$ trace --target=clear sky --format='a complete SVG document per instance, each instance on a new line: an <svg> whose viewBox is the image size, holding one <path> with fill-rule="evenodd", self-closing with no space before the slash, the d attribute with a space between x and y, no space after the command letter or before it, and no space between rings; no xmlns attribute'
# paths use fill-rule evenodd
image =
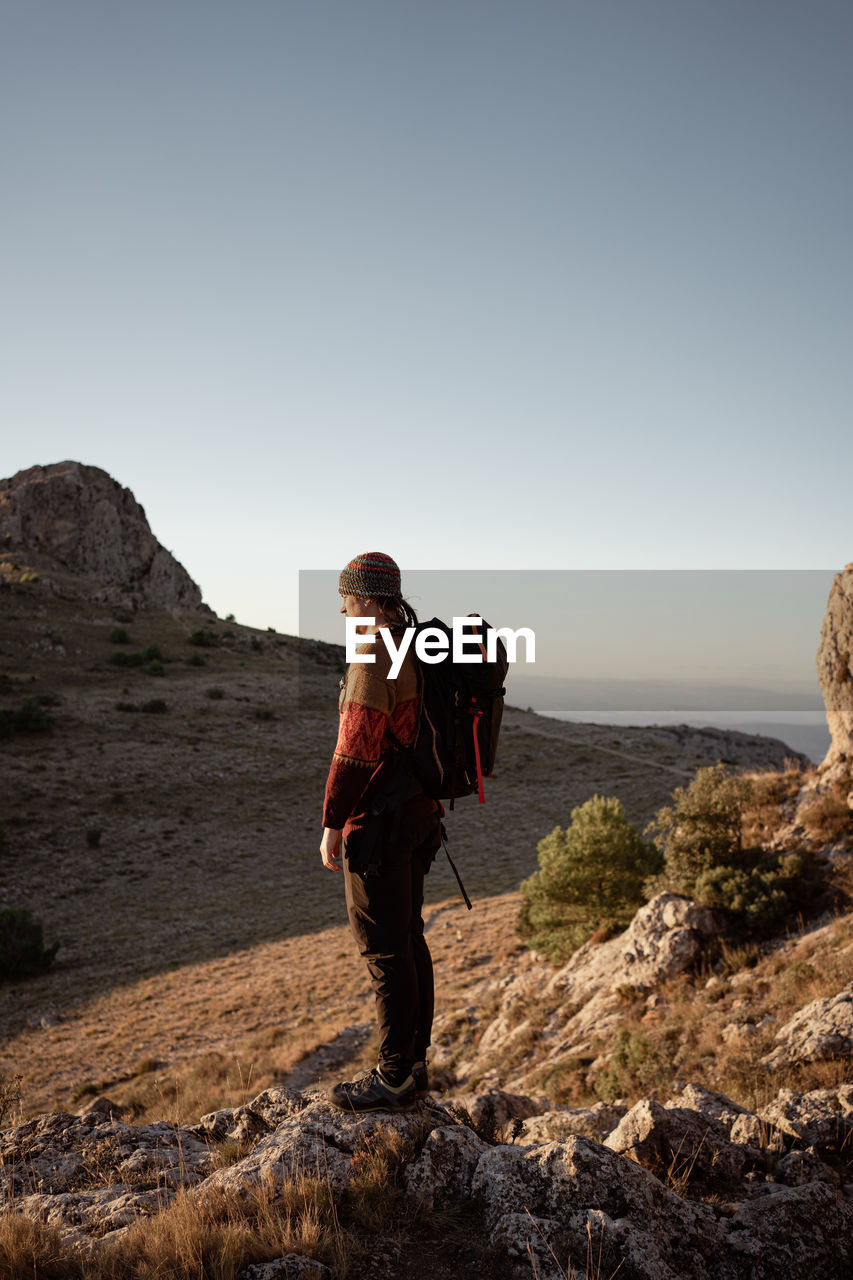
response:
<svg viewBox="0 0 853 1280"><path fill-rule="evenodd" d="M144 0L1 0L0 5L0 142L3 182L0 248L0 475L69 457L105 468L142 501L157 537L184 563L216 610L253 624L296 630L298 570L337 568L358 551L385 549L407 569L834 569L853 559L851 379L853 340L853 5L822 0L553 0Z"/></svg>

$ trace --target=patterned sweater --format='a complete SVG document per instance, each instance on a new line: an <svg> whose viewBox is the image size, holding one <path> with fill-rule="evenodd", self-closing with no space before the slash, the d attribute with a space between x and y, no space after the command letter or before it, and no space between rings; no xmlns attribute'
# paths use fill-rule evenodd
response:
<svg viewBox="0 0 853 1280"><path fill-rule="evenodd" d="M417 670L411 649L407 652L396 679L387 678L392 660L381 637L377 635L374 643L364 643L357 652L375 654L375 663L351 663L341 684L338 737L326 785L323 826L341 830L349 823L357 823L366 808L368 783L379 781L389 753L393 750L393 742L386 732L389 728L396 740L406 745L413 741L417 730L419 707ZM421 794L407 804L407 811L435 811L436 803ZM392 629L396 644L403 630Z"/></svg>

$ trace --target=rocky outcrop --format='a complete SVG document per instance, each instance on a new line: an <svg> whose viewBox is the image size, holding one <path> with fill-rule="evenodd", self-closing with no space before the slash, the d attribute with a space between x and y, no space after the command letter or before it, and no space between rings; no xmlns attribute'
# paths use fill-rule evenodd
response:
<svg viewBox="0 0 853 1280"><path fill-rule="evenodd" d="M201 590L169 551L160 544L151 531L145 513L132 493L99 468L70 461L46 466L34 466L0 482L0 547L6 543L15 552L25 551L38 569L55 566L94 580L106 593L122 591L125 602L197 609L202 607Z"/></svg>
<svg viewBox="0 0 853 1280"><path fill-rule="evenodd" d="M853 564L848 564L842 572L836 574L829 594L816 661L819 681L826 709L827 721L832 740L829 751L824 761L825 765L847 764L849 773L853 767Z"/></svg>
<svg viewBox="0 0 853 1280"><path fill-rule="evenodd" d="M488 1086L526 1087L522 1076L505 1081L493 1065L536 1039L548 1047L539 1067L545 1070L562 1059L587 1052L594 1038L615 1034L622 1019L625 998L652 992L662 983L687 969L701 953L704 939L720 928L716 913L674 893L663 892L639 910L626 930L603 944L586 943L557 971L531 965L475 994L481 1005L499 994L498 1011L483 1031L470 1057L453 1065L458 1080L477 1079ZM458 1027L445 1031L446 1018L439 1017L435 1022L433 1059L439 1066L448 1061L458 1042ZM544 1027L539 1020L542 1008L554 1008Z"/></svg>
<svg viewBox="0 0 853 1280"><path fill-rule="evenodd" d="M798 1011L775 1035L776 1047L761 1060L767 1069L777 1069L783 1066L849 1056L853 1051L853 983L834 996L814 1000Z"/></svg>
<svg viewBox="0 0 853 1280"><path fill-rule="evenodd" d="M853 1086L780 1096L760 1114L750 1113L725 1096L688 1086L664 1106L646 1098L631 1108L591 1108L605 1143L574 1133L544 1143L533 1135L536 1117L527 1116L523 1141L497 1142L475 1132L452 1107L429 1099L411 1113L348 1115L333 1108L322 1094L272 1088L235 1111L213 1113L191 1127L125 1124L103 1098L79 1116L46 1114L0 1137L0 1208L58 1226L65 1249L92 1251L169 1206L178 1187L205 1206L280 1187L290 1179L320 1178L340 1206L383 1148L397 1164L395 1178L414 1216L472 1201L483 1242L505 1256L520 1279L531 1275L531 1257L540 1280L554 1280L592 1264L594 1274L623 1276L628 1280L769 1280L806 1269L815 1280L845 1275L853 1264L853 1185L842 1184L849 1171L844 1149L853 1113ZM291 1254L242 1269L240 1280L328 1274L315 1260ZM535 1107L533 1098L491 1099L492 1110L517 1117ZM238 1158L224 1168L217 1157L219 1137L239 1134ZM760 1145L735 1140L738 1129Z"/></svg>

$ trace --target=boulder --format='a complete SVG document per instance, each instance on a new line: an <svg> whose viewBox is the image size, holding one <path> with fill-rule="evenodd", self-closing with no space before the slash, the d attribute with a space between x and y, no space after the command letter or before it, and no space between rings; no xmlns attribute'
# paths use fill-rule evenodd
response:
<svg viewBox="0 0 853 1280"><path fill-rule="evenodd" d="M822 1152L833 1153L849 1148L853 1133L853 1085L845 1084L835 1088L821 1089L803 1093L788 1089L782 1090L772 1102L760 1110L758 1114L762 1121L780 1133L796 1138L803 1147L812 1147Z"/></svg>
<svg viewBox="0 0 853 1280"><path fill-rule="evenodd" d="M407 1194L430 1210L463 1201L470 1193L472 1179L480 1158L488 1146L464 1125L440 1126L432 1130L419 1156L405 1171L404 1182Z"/></svg>
<svg viewBox="0 0 853 1280"><path fill-rule="evenodd" d="M591 1107L571 1109L567 1108L556 1108L543 1115L537 1115L525 1120L517 1140L521 1144L540 1144L563 1139L571 1135L578 1135L602 1141L614 1130L628 1109L621 1105L601 1101Z"/></svg>
<svg viewBox="0 0 853 1280"><path fill-rule="evenodd" d="M755 1280L772 1280L781 1276L807 1275L818 1280L837 1280L848 1275L853 1264L853 1203L825 1183L811 1183L806 1186L791 1188L766 1184L755 1198L739 1205L735 1213L722 1221L726 1253L736 1261L738 1275Z"/></svg>
<svg viewBox="0 0 853 1280"><path fill-rule="evenodd" d="M631 1108L604 1142L606 1147L637 1162L662 1177L668 1177L675 1183L689 1184L710 1179L728 1182L737 1180L743 1174L746 1157L745 1147L731 1143L722 1124L687 1107L664 1107L652 1099L644 1099Z"/></svg>
<svg viewBox="0 0 853 1280"><path fill-rule="evenodd" d="M832 1059L849 1055L853 1052L853 982L834 996L816 999L797 1012L775 1035L776 1048L761 1059L762 1065L770 1070L793 1064Z"/></svg>
<svg viewBox="0 0 853 1280"><path fill-rule="evenodd" d="M596 1265L601 1252L600 1274L609 1276L617 1270L629 1280L679 1280L688 1275L694 1280L734 1280L736 1273L718 1256L719 1231L711 1208L688 1202L668 1191L652 1173L583 1137L570 1137L565 1141L527 1149L504 1145L489 1149L480 1159L472 1184L472 1193L481 1197L492 1242L505 1244L515 1255L523 1258L528 1242L536 1240L569 1275L569 1261L578 1270L585 1266L590 1239Z"/></svg>
<svg viewBox="0 0 853 1280"><path fill-rule="evenodd" d="M733 1125L738 1118L752 1114L725 1095L713 1092L699 1086L688 1084L673 1098L666 1102L666 1108L687 1108L696 1112L709 1122L714 1122L729 1136Z"/></svg>

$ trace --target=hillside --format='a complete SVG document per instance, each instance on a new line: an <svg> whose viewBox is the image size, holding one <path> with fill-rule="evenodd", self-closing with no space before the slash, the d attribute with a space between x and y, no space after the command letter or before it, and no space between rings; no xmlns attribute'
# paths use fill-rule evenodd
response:
<svg viewBox="0 0 853 1280"><path fill-rule="evenodd" d="M21 1083L9 1093L0 1167L10 1171L0 1193L18 1213L0 1215L0 1258L34 1259L12 1275L132 1274L94 1269L93 1240L145 1253L148 1215L210 1240L236 1240L234 1189L271 1186L269 1170L313 1152L343 1208L332 1232L322 1186L302 1217L235 1256L252 1262L288 1251L323 1259L335 1275L533 1275L559 1280L583 1264L587 1222L606 1240L607 1275L673 1280L683 1275L770 1277L784 1264L832 1278L853 1262L837 1245L853 1228L851 1053L853 1049L853 854L844 822L848 777L844 574L832 605L841 622L821 642L835 712L833 758L817 770L773 740L711 730L623 728L555 721L509 705L486 806L462 802L448 818L451 847L476 906L467 913L447 864L438 859L428 879L427 931L438 978L431 1112L387 1125L336 1118L313 1089L371 1062L374 1052L372 998L346 926L341 879L322 871L318 852L323 786L334 740L341 648L218 620L185 586L182 566L164 560L134 497L97 469L64 464L0 484L0 763L0 907L29 907L60 952L44 974L0 985L0 1077ZM769 775L760 838L773 849L809 849L824 885L806 912L761 945L723 937L721 917L672 894L661 894L618 936L590 941L563 966L544 963L516 935L520 881L536 868L536 843L592 794L618 795L630 820L642 827L699 766L721 759ZM27 493L48 480L88 491L120 515L101 514L93 543L54 539L27 515ZM167 1274L235 1276L238 1265L205 1271L199 1254ZM224 1197L223 1220L176 1189ZM435 1261L431 1270L407 1253L409 1237ZM105 529L126 540L115 554L99 545ZM47 1221L47 1233L22 1244L28 1222ZM709 1238L725 1264L704 1263ZM384 1194L400 1222L375 1208ZM820 1221L829 1233L807 1247Z"/></svg>

